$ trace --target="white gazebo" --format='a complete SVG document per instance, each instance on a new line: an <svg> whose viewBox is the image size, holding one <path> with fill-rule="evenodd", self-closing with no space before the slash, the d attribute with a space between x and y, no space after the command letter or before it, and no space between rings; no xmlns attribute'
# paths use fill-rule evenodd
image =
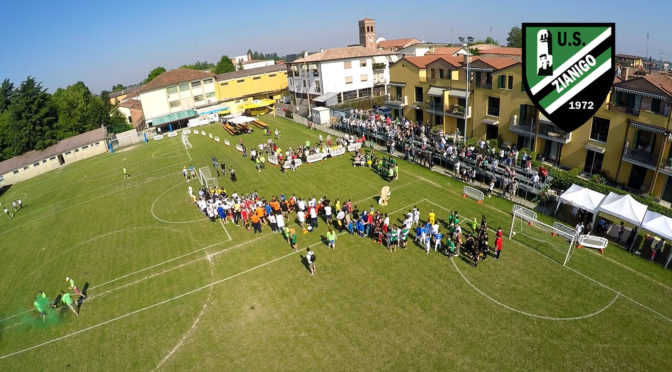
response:
<svg viewBox="0 0 672 372"><path fill-rule="evenodd" d="M610 192L602 201L598 208L598 212L602 212L627 222L635 226L640 227L648 208L646 205L638 202L630 194L620 195L613 192Z"/></svg>
<svg viewBox="0 0 672 372"><path fill-rule="evenodd" d="M647 211L647 212L642 223L642 229L649 231L658 235L664 238L669 241L672 241L672 218L662 215L656 212L651 211ZM666 269L672 259L672 251L668 256L665 265Z"/></svg>
<svg viewBox="0 0 672 372"><path fill-rule="evenodd" d="M595 216L597 214L597 210L600 204L605 197L605 195L590 189L573 184L559 197L555 212L557 212L561 204L568 204L574 207L578 207L590 212Z"/></svg>

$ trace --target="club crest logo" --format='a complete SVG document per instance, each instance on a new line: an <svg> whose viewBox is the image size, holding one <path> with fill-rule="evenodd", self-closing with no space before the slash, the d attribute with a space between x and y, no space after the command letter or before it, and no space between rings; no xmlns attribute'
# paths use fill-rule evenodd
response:
<svg viewBox="0 0 672 372"><path fill-rule="evenodd" d="M524 86L532 102L553 123L567 132L573 131L590 119L604 101L612 86L615 72L615 23L522 23L523 47L523 80Z"/></svg>

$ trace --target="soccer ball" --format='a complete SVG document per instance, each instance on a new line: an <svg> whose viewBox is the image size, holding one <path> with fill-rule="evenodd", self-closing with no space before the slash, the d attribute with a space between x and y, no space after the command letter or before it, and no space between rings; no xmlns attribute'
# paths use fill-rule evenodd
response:
<svg viewBox="0 0 672 372"><path fill-rule="evenodd" d="M515 236L516 234L516 232L512 232L512 235Z"/></svg>

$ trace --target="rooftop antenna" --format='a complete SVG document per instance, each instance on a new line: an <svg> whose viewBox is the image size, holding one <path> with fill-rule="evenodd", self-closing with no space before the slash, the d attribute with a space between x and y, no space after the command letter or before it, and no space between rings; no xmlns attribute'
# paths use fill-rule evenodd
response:
<svg viewBox="0 0 672 372"><path fill-rule="evenodd" d="M649 32L647 32L646 35L646 58L650 57L649 56Z"/></svg>
<svg viewBox="0 0 672 372"><path fill-rule="evenodd" d="M490 44L492 45L494 40L493 39L493 28L491 25L489 28L490 33L489 37L490 35Z"/></svg>

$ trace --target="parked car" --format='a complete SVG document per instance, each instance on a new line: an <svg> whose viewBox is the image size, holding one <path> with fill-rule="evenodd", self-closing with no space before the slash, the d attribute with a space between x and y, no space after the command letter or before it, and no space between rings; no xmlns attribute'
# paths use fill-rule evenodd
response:
<svg viewBox="0 0 672 372"><path fill-rule="evenodd" d="M375 111L377 114L386 116L390 116L391 114L391 110L389 107L385 106L379 106Z"/></svg>

